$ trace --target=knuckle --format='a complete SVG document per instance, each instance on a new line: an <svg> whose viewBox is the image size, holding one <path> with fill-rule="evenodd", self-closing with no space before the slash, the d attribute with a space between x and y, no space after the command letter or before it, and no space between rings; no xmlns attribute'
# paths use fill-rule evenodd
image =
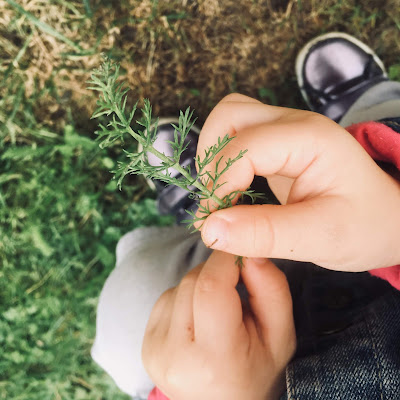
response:
<svg viewBox="0 0 400 400"><path fill-rule="evenodd" d="M210 115L211 115L213 120L216 119L221 118L226 115L230 115L231 112L232 114L232 107L234 106L231 104L236 102L225 98L222 100L215 106ZM225 97L232 96L230 95L229 95Z"/></svg>
<svg viewBox="0 0 400 400"><path fill-rule="evenodd" d="M171 299L175 294L176 292L176 288L174 287L167 290L163 293L161 295L157 300L153 307L151 315L151 317L154 315L158 315L166 306Z"/></svg>
<svg viewBox="0 0 400 400"><path fill-rule="evenodd" d="M188 274L184 276L179 284L179 291L185 290L183 291L185 291L191 287L192 287L195 280L195 276L194 275L189 273L190 274Z"/></svg>
<svg viewBox="0 0 400 400"><path fill-rule="evenodd" d="M181 280L179 284L179 286L184 286L193 285L193 284L196 280L204 265L204 262L199 264L198 265L190 270Z"/></svg>
<svg viewBox="0 0 400 400"><path fill-rule="evenodd" d="M227 95L218 103L221 104L229 102L241 102L245 100L250 99L246 96L238 93L231 93Z"/></svg>
<svg viewBox="0 0 400 400"><path fill-rule="evenodd" d="M213 274L209 273L203 273L199 278L197 284L197 289L201 292L207 293L216 292L218 289L220 285L218 280Z"/></svg>
<svg viewBox="0 0 400 400"><path fill-rule="evenodd" d="M326 135L330 133L330 129L324 129L332 125L337 126L335 122L323 115L312 111L305 111L304 114L303 121L307 126L308 129L313 133L321 136L321 134Z"/></svg>
<svg viewBox="0 0 400 400"><path fill-rule="evenodd" d="M177 288L173 287L168 289L164 292L163 292L157 301L156 306L160 307L165 305L166 302L170 300L170 299L174 294Z"/></svg>
<svg viewBox="0 0 400 400"><path fill-rule="evenodd" d="M242 94L236 93L231 93L222 98L219 102L214 108L210 115L212 115L214 119L220 116L226 118L226 115L235 114L236 112L236 107L245 104L263 104L256 99L247 96Z"/></svg>
<svg viewBox="0 0 400 400"><path fill-rule="evenodd" d="M267 256L272 256L275 243L275 232L273 228L273 225L271 220L265 212L263 213L260 212L254 219L253 224L254 228L253 237L252 243L254 244L254 250L255 254L261 254ZM256 206L261 208L262 210L262 206L258 205Z"/></svg>
<svg viewBox="0 0 400 400"><path fill-rule="evenodd" d="M312 111L305 110L303 115L304 115L303 119L308 121L311 122L320 122L318 123L324 122L328 120L328 118L323 115L316 112Z"/></svg>

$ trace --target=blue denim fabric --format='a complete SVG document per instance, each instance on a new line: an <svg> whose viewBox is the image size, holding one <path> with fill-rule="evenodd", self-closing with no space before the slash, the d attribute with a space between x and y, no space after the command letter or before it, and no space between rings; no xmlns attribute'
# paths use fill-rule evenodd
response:
<svg viewBox="0 0 400 400"><path fill-rule="evenodd" d="M400 133L400 118L398 117L394 118L385 118L378 121L376 121L384 124L393 130L398 133Z"/></svg>
<svg viewBox="0 0 400 400"><path fill-rule="evenodd" d="M292 293L298 345L296 355L287 368L287 392L281 399L296 400L340 399L363 400L400 399L400 293L383 280L371 276L367 273L348 273L325 270L310 264L289 262L274 260L287 274Z"/></svg>

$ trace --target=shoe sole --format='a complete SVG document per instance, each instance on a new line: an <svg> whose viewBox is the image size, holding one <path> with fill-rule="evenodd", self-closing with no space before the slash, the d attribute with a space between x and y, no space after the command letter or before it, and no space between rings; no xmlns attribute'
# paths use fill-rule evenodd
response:
<svg viewBox="0 0 400 400"><path fill-rule="evenodd" d="M384 78L388 76L387 75L386 70L382 61L370 47L364 43L350 35L345 33L337 32L330 32L332 33L325 34L318 36L307 43L299 52L296 59L295 70L297 78L298 85L302 95L310 110L314 111L312 108L309 98L304 88L304 82L302 76L302 72L304 63L307 56L311 48L318 43L325 40L335 38L342 38L347 40L351 42L360 48L367 53L372 55L374 60L379 66L382 69Z"/></svg>
<svg viewBox="0 0 400 400"><path fill-rule="evenodd" d="M170 125L175 124L173 125L179 126L179 120L180 119L171 117L171 118L166 117L164 118L160 118L157 123L157 126L169 124ZM151 190L155 191L157 190L155 185L152 179L145 177L146 181L148 185ZM191 129L192 130L198 135L200 134L200 130L197 126L193 125ZM138 151L142 151L143 147L139 142L138 147ZM152 130L155 126L155 122L151 124L150 129Z"/></svg>

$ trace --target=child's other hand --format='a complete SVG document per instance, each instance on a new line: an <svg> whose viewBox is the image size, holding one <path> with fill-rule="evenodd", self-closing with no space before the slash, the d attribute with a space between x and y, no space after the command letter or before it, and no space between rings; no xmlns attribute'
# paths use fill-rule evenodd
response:
<svg viewBox="0 0 400 400"><path fill-rule="evenodd" d="M291 295L284 275L270 260L264 260L259 264L253 259L245 260L242 277L249 293L249 303L251 310L243 310L240 298L236 289L240 273L233 256L222 252L214 252L204 265L200 265L187 274L178 286L164 293L154 307L147 326L142 351L143 363L150 376L162 392L172 400L226 400L244 399L261 400L278 398L284 388L284 371L295 350L295 332L293 319Z"/></svg>
<svg viewBox="0 0 400 400"><path fill-rule="evenodd" d="M242 205L214 212L207 219L202 228L203 241L212 248L243 256L280 258L311 262L327 268L348 271L360 271L400 264L399 230L400 224L400 184L380 169L357 141L344 129L326 117L312 112L269 106L245 96L235 94L228 96L217 105L208 118L201 133L198 148L198 155L202 156L206 148L216 143L218 138L228 133L236 138L223 150L224 159L236 157L240 149L248 149L247 153L224 174L220 181L227 181L216 193L220 198L237 189L246 190L250 185L255 174L269 179L271 187L283 205ZM208 169L213 172L214 164Z"/></svg>

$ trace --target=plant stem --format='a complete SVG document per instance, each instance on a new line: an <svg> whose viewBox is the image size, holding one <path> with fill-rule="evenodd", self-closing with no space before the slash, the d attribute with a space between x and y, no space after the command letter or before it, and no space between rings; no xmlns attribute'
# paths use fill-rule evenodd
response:
<svg viewBox="0 0 400 400"><path fill-rule="evenodd" d="M127 121L125 116L117 106L115 102L114 104L113 110L124 125L128 133L142 145L145 146L147 145L146 141L131 128ZM204 193L221 207L225 206L224 202L204 185L200 181L196 179L192 184L203 193ZM152 146L151 146L146 149L153 154L161 160L169 163L170 159L162 153L157 150ZM178 162L172 166L189 181L193 180L193 178Z"/></svg>

